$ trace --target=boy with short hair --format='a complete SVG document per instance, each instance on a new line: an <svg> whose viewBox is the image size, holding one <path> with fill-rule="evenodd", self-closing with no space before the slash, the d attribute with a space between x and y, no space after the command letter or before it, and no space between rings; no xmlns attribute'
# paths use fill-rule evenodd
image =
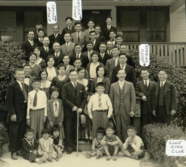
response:
<svg viewBox="0 0 186 167"><path fill-rule="evenodd" d="M42 157L38 158L37 146L36 142L34 138L34 130L29 128L27 128L25 134L25 138L23 138L22 143L22 147L21 151L23 158L30 161L31 162L38 162L36 163L40 164L46 160L47 158L44 154Z"/></svg>
<svg viewBox="0 0 186 167"><path fill-rule="evenodd" d="M123 145L123 148L121 150L124 154L125 155L131 158L135 159L139 159L144 157L145 153L144 148L144 144L142 140L139 136L136 135L137 131L136 127L132 126L129 126L127 129L127 131L128 137Z"/></svg>
<svg viewBox="0 0 186 167"><path fill-rule="evenodd" d="M41 86L40 80L36 79L34 79L32 83L33 90L30 93L29 91L28 97L27 114L26 119L27 117L27 125L31 127L34 131L34 138L37 139L41 138L41 132L44 126L45 121L46 123L47 109L47 99L46 94L44 91L40 90L40 84Z"/></svg>
<svg viewBox="0 0 186 167"><path fill-rule="evenodd" d="M92 132L92 136L93 138L96 137L96 131L98 127L101 127L106 128L108 121L108 120L111 116L113 112L113 110L110 98L109 97L107 94L104 94L105 88L105 84L102 82L100 82L96 84L96 93L93 95L92 95L88 104L88 113L91 120L92 118L93 125Z"/></svg>
<svg viewBox="0 0 186 167"><path fill-rule="evenodd" d="M111 159L111 155L113 152L113 160L115 161L117 160L117 156L119 148L123 147L122 146L122 143L118 136L114 135L114 133L115 131L113 126L109 125L108 125L106 129L106 134L103 138L101 142L101 146L102 145L107 156L106 160L110 160Z"/></svg>

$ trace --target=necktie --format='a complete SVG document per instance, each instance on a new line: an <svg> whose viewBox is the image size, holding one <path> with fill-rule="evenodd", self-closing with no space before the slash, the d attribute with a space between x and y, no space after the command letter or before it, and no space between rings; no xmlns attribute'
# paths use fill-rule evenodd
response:
<svg viewBox="0 0 186 167"><path fill-rule="evenodd" d="M98 104L99 107L101 108L102 107L101 96L102 95L99 95Z"/></svg>
<svg viewBox="0 0 186 167"><path fill-rule="evenodd" d="M27 94L25 90L25 86L24 83L21 83L22 87L23 94L25 99L26 102L27 100Z"/></svg>
<svg viewBox="0 0 186 167"><path fill-rule="evenodd" d="M80 41L80 34L79 33L81 32L78 32L78 44Z"/></svg>
<svg viewBox="0 0 186 167"><path fill-rule="evenodd" d="M39 91L36 91L33 102L33 107L36 107L37 105L37 92Z"/></svg>

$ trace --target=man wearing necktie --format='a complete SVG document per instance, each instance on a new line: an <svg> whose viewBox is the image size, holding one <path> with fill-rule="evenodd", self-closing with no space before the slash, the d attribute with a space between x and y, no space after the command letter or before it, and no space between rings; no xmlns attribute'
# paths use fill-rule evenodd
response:
<svg viewBox="0 0 186 167"><path fill-rule="evenodd" d="M163 123L170 124L173 119L175 114L176 114L177 107L176 100L177 96L177 92L175 87L174 84L167 80L167 72L164 70L160 70L158 73L159 82L156 84L155 91L155 104L153 112L153 115L156 116L156 121L159 123Z"/></svg>
<svg viewBox="0 0 186 167"><path fill-rule="evenodd" d="M27 101L28 87L25 83L24 85L24 73L23 69L16 69L14 75L16 79L16 81L15 81L9 85L7 89L6 100L6 106L8 114L7 120L9 128L9 149L11 153L11 158L15 160L19 159L18 158L17 156L18 154L20 155L22 140L23 139L26 126L26 113Z"/></svg>
<svg viewBox="0 0 186 167"><path fill-rule="evenodd" d="M77 76L77 72L75 69L71 69L69 74L70 82L66 83L63 87L62 94L62 98L64 103L65 127L65 133L67 148L67 154L71 154L73 151L77 151L75 143L77 138L77 112L80 113L82 112L85 106L86 102L86 94L84 85L81 84L77 82L78 74Z"/></svg>
<svg viewBox="0 0 186 167"><path fill-rule="evenodd" d="M154 104L155 98L155 89L156 83L150 80L149 78L149 74L148 70L144 68L140 71L140 75L142 79L142 80L137 82L135 90L136 90L136 94L141 100L141 114L142 126L152 123L155 121L155 118L153 114L153 110L155 103Z"/></svg>

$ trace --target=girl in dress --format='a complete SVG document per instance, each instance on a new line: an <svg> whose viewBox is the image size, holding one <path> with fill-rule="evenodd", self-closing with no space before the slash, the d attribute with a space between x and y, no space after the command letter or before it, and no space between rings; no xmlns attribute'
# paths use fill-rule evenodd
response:
<svg viewBox="0 0 186 167"><path fill-rule="evenodd" d="M29 60L29 64L31 68L31 72L30 75L35 77L39 79L39 72L41 71L41 67L40 66L36 64L37 56L36 54L32 52L31 54L30 52Z"/></svg>
<svg viewBox="0 0 186 167"><path fill-rule="evenodd" d="M44 91L46 94L48 100L49 98L49 92L51 84L51 82L47 80L48 74L46 70L42 70L39 75L41 80L41 85L40 89Z"/></svg>
<svg viewBox="0 0 186 167"><path fill-rule="evenodd" d="M49 56L46 61L47 61L47 66L46 70L48 74L47 80L48 79L50 81L52 81L53 78L57 76L57 71L55 67L54 66L55 61L53 56Z"/></svg>
<svg viewBox="0 0 186 167"><path fill-rule="evenodd" d="M40 57L40 53L41 53L39 48L37 45L34 49L34 53L37 55L37 59L35 63L38 65L40 65L41 68L44 69L46 68L46 62Z"/></svg>
<svg viewBox="0 0 186 167"><path fill-rule="evenodd" d="M66 54L63 58L63 62L65 66L66 70L66 75L69 76L69 73L71 69L75 69L73 68L75 67L69 64L70 62L70 57L67 55Z"/></svg>
<svg viewBox="0 0 186 167"><path fill-rule="evenodd" d="M96 69L96 71L97 77L92 80L91 91L93 93L97 92L95 91L95 87L98 82L103 82L105 85L105 89L104 93L107 94L109 93L110 83L110 82L109 78L105 77L106 75L106 71L104 66L103 65L99 65Z"/></svg>
<svg viewBox="0 0 186 167"><path fill-rule="evenodd" d="M63 64L59 64L57 68L58 74L57 76L53 78L51 85L51 88L55 86L56 87L59 89L59 98L62 99L62 89L64 84L70 81L69 80L68 76L66 76L66 72L65 67Z"/></svg>

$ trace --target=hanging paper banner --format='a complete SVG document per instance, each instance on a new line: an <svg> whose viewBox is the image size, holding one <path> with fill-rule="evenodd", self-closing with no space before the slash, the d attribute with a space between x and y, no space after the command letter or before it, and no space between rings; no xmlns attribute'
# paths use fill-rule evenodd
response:
<svg viewBox="0 0 186 167"><path fill-rule="evenodd" d="M72 18L75 20L81 20L82 18L82 0L73 0L72 11Z"/></svg>

